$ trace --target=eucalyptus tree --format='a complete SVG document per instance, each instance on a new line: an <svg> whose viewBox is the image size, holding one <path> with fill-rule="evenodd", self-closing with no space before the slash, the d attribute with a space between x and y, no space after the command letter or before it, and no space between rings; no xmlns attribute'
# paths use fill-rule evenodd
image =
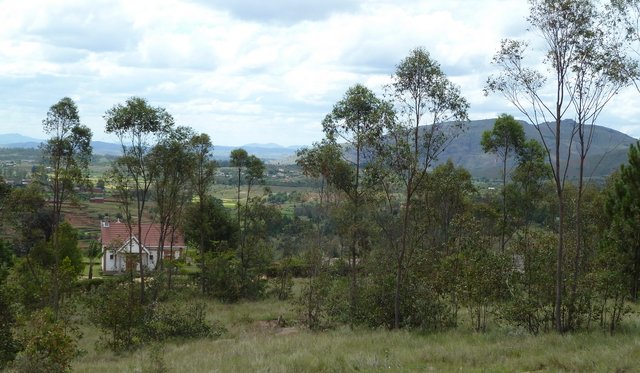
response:
<svg viewBox="0 0 640 373"><path fill-rule="evenodd" d="M462 131L467 120L468 103L460 93L460 89L449 80L438 64L424 48L415 48L398 65L387 90L393 100L398 116L398 121L389 109L386 123L387 139L378 143L379 157L385 169L383 186L386 192L388 208L393 210L395 204L403 207L393 224L385 224L381 226L391 246L395 260L394 321L394 328L400 327L401 318L400 309L405 272L410 266L413 251L420 245L421 227L415 220L415 202L418 192L424 185L429 169L455 137ZM394 201L392 190L400 186L400 201Z"/></svg>
<svg viewBox="0 0 640 373"><path fill-rule="evenodd" d="M240 225L240 195L241 181L242 169L247 166L247 160L249 156L246 150L242 148L238 148L231 151L230 156L230 166L237 168L237 196L236 207L237 221Z"/></svg>
<svg viewBox="0 0 640 373"><path fill-rule="evenodd" d="M123 104L117 104L106 112L104 116L106 123L106 133L115 134L119 139L122 149L122 155L117 161L117 170L121 171L122 180L130 182L135 194L127 193L128 197L132 195L135 208L138 238L142 238L142 222L148 197L153 180L153 175L149 167L149 153L152 146L173 127L174 123L173 117L163 108L150 106L144 98L132 97ZM145 295L144 267L142 253L140 249L139 261L141 284L140 300L144 303ZM132 216L128 213L126 217L130 228Z"/></svg>
<svg viewBox="0 0 640 373"><path fill-rule="evenodd" d="M80 184L88 184L88 168L92 153L91 141L92 133L89 128L81 124L78 109L75 103L71 98L65 97L51 107L42 123L44 132L51 136L46 142L41 145L45 165L49 167L51 171L46 178L45 188L51 194L52 222L55 233L62 220L62 206L74 195L74 188ZM60 269L61 264L57 259L51 266L52 278L52 302L56 316L60 297L59 290L62 285L59 280L61 276ZM59 234L53 234L51 243L54 253L60 250ZM54 258L64 260L58 255L54 255Z"/></svg>
<svg viewBox="0 0 640 373"><path fill-rule="evenodd" d="M502 213L501 236L500 247L504 251L506 239L507 217L506 184L508 171L507 166L510 157L517 157L519 152L524 145L525 139L524 129L520 123L514 119L512 115L503 114L498 117L494 124L492 130L483 132L481 142L482 147L484 152L490 153L494 153L499 157L502 164Z"/></svg>
<svg viewBox="0 0 640 373"><path fill-rule="evenodd" d="M576 136L585 136L581 126L595 123L598 116L613 96L625 83L620 81L622 71L635 75L635 69L629 69L628 61L616 42L619 38L609 37L620 30L602 19L607 15L593 0L532 0L528 20L531 26L542 38L544 45L542 64L548 66L545 71L526 66L528 42L516 40L504 40L493 61L501 71L487 80L486 92L500 92L533 124L538 131L550 165L557 197L558 211L558 242L556 256L556 274L554 314L555 330L562 331L572 324L571 320L563 320L565 277L563 271L565 256L565 184ZM568 131L564 130L563 120L572 115L577 117L577 123ZM580 140L581 158L588 151L587 140ZM550 134L553 140L549 143L542 134ZM574 274L579 272L576 266Z"/></svg>
<svg viewBox="0 0 640 373"><path fill-rule="evenodd" d="M177 231L182 222L184 207L191 201L193 194L193 186L191 182L192 175L196 172L195 157L189 144L194 135L193 130L188 127L178 127L170 130L165 136L160 138L158 143L153 147L149 155L149 169L153 181L151 191L152 196L156 204L155 210L159 228L158 256L156 268L162 270L164 263L164 246L167 241L170 245L170 257L173 258L173 245ZM171 287L172 265L168 270L168 286Z"/></svg>
<svg viewBox="0 0 640 373"><path fill-rule="evenodd" d="M318 209L314 219L316 234L314 245L303 255L308 268L308 276L300 298L305 310L305 322L310 329L317 329L321 327L325 306L325 301L329 293L329 278L327 264L324 259L326 255L325 251L326 243L329 239L326 235L328 228L332 223L328 220L330 188L334 187L337 180L342 178L338 175L345 174L339 170L351 171L350 167L342 157L342 152L340 145L324 140L319 143L315 143L311 148L304 148L297 151L296 162L305 176L320 179L320 188L318 192Z"/></svg>
<svg viewBox="0 0 640 373"><path fill-rule="evenodd" d="M378 98L371 90L360 84L356 84L348 89L342 99L335 104L332 110L323 120L323 128L328 143L346 142L348 155L343 154L344 159L353 165L353 171L342 167L333 171L341 173L334 178L336 187L342 191L348 199L351 211L349 227L344 230L348 233L349 260L350 270L350 306L351 320L354 322L358 308L357 301L358 296L357 283L357 264L363 250L367 245L363 222L363 209L367 190L362 182L365 162L373 160L373 148L380 140L386 126L393 122L394 114L391 104Z"/></svg>
<svg viewBox="0 0 640 373"><path fill-rule="evenodd" d="M524 143L520 150L517 164L511 174L511 182L506 186L507 194L506 192L507 201L510 206L510 212L516 216L516 220L515 224L517 228L523 228L526 235L529 225L533 222L535 213L542 210L541 202L547 190L547 182L550 178L550 169L545 158L545 150L536 139L530 139Z"/></svg>
<svg viewBox="0 0 640 373"><path fill-rule="evenodd" d="M197 228L199 226L198 242L201 259L201 272L205 272L205 258L204 254L206 245L205 241L207 236L206 231L215 227L205 227L208 221L207 216L207 208L208 194L211 187L215 181L215 174L217 167L217 163L212 159L213 145L209 136L202 132L201 134L192 136L190 140L189 145L193 153L194 161L194 171L191 177L191 183L195 194L198 198L198 202L197 215L200 217L193 222ZM201 280L202 292L205 293L205 276L203 275Z"/></svg>
<svg viewBox="0 0 640 373"><path fill-rule="evenodd" d="M245 273L250 266L250 256L252 250L248 250L247 245L247 237L249 234L249 225L254 211L258 206L252 206L251 193L252 186L253 186L258 182L262 182L264 179L265 166L263 161L254 155L249 155L245 158L244 162L246 170L245 179L247 186L247 190L245 202L242 215L242 224L240 246L240 261L242 273L242 278L246 279Z"/></svg>
<svg viewBox="0 0 640 373"><path fill-rule="evenodd" d="M315 178L320 178L320 184L319 199L321 208L325 197L325 188L326 184L333 184L334 170L338 167L338 163L342 162L341 153L341 149L339 145L329 142L325 139L320 143L316 143L310 148L304 148L297 151L296 164L301 167L304 175Z"/></svg>
<svg viewBox="0 0 640 373"><path fill-rule="evenodd" d="M74 187L88 180L88 168L92 153L91 141L92 133L89 128L81 124L77 106L72 99L65 97L51 107L42 123L44 132L51 136L46 142L41 145L41 149L45 163L51 170L50 175L47 179L47 190L52 194L53 221L55 225L59 225L61 218L62 204L69 199L73 193Z"/></svg>
<svg viewBox="0 0 640 373"><path fill-rule="evenodd" d="M248 204L250 197L252 187L257 183L264 181L265 172L266 168L264 163L261 159L254 155L249 155L246 159L246 173L245 178L247 186L246 204Z"/></svg>

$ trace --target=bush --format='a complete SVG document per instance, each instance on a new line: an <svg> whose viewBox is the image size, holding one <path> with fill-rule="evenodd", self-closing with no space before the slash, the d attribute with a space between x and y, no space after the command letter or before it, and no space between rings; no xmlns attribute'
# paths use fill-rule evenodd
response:
<svg viewBox="0 0 640 373"><path fill-rule="evenodd" d="M149 340L162 341L173 338L183 338L187 339L192 338L220 337L226 330L221 326L208 324L206 320L205 307L204 303L198 302L193 302L185 305L156 303L149 307L144 322L144 337Z"/></svg>
<svg viewBox="0 0 640 373"><path fill-rule="evenodd" d="M550 330L553 325L554 302L555 298L554 287L554 266L550 266L549 263L555 263L554 250L557 243L553 234L540 230L531 230L527 236L521 236L516 239L511 246L511 253L513 257L513 267L509 275L508 282L510 298L500 306L499 313L502 319L513 326L522 327L532 334L536 334L543 330Z"/></svg>
<svg viewBox="0 0 640 373"><path fill-rule="evenodd" d="M138 285L130 282L126 283L121 282L112 287L103 286L92 294L89 301L91 311L90 316L92 322L104 332L98 344L115 351L121 351L131 348L148 341L162 341L173 338L192 338L215 337L222 335L226 330L220 325L207 323L204 303L188 303L184 304L174 303L168 304L157 302L153 302L149 304L141 304L137 293Z"/></svg>
<svg viewBox="0 0 640 373"><path fill-rule="evenodd" d="M203 278L205 294L209 295L224 302L235 302L240 298L241 292L240 261L231 250L223 253L206 253L201 275Z"/></svg>
<svg viewBox="0 0 640 373"><path fill-rule="evenodd" d="M51 309L47 308L34 313L24 329L19 339L23 349L18 354L13 364L13 369L18 372L68 372L71 368L71 362L80 352L77 343L79 336L76 330L61 320L55 320Z"/></svg>
<svg viewBox="0 0 640 373"><path fill-rule="evenodd" d="M112 286L102 286L95 290L89 298L90 317L90 321L100 328L103 332L98 343L103 346L115 351L122 351L134 346L141 342L139 327L143 322L144 308L140 303L137 284L121 279Z"/></svg>
<svg viewBox="0 0 640 373"><path fill-rule="evenodd" d="M16 322L15 316L5 292L1 286L0 288L0 370L9 362L13 360L18 350L18 344L13 335L13 328Z"/></svg>

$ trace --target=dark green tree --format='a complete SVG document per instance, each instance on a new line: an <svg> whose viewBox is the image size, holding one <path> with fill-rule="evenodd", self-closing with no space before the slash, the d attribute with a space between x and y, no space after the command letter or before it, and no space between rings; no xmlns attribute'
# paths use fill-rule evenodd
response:
<svg viewBox="0 0 640 373"><path fill-rule="evenodd" d="M232 150L230 154L230 166L237 168L237 199L236 203L237 221L240 225L240 195L241 181L242 169L247 166L248 154L245 149L240 148Z"/></svg>
<svg viewBox="0 0 640 373"><path fill-rule="evenodd" d="M93 277L93 273L94 261L101 258L103 254L102 248L99 241L91 240L85 254L89 260L89 267L88 278L90 281Z"/></svg>
<svg viewBox="0 0 640 373"><path fill-rule="evenodd" d="M190 141L194 135L192 129L188 127L178 127L167 132L151 150L149 156L149 170L153 180L151 190L151 195L155 202L154 217L159 226L158 257L156 261L155 269L164 270L165 245L168 244L169 257L173 259L173 244L182 225L185 206L190 203L193 195L193 186L191 182L191 177L196 171L195 156L190 146ZM168 287L171 288L174 263L170 261L167 270Z"/></svg>
<svg viewBox="0 0 640 373"><path fill-rule="evenodd" d="M637 302L640 285L640 232L638 228L640 224L640 143L630 145L628 156L628 163L621 166L618 177L614 179L613 187L610 191L606 202L607 213L611 220L612 234L619 250L625 253L629 260L625 266L629 279L629 286L631 298Z"/></svg>
<svg viewBox="0 0 640 373"><path fill-rule="evenodd" d="M221 200L211 196L207 196L202 202L193 203L188 206L185 215L185 234L188 242L201 242L203 252L220 252L237 247L239 238L239 229L237 224L226 209Z"/></svg>
<svg viewBox="0 0 640 373"><path fill-rule="evenodd" d="M91 140L92 134L89 128L81 124L77 107L72 99L65 97L50 108L47 114L47 118L43 120L43 131L52 137L41 146L45 165L51 169L46 178L45 188L51 195L52 224L55 230L62 222L62 206L73 196L75 186L88 183L88 168L92 153ZM56 260L51 264L53 273L52 304L55 316L58 312L59 287L64 285L58 281L62 263ZM53 251L61 251L63 243L58 241L59 235L53 234L51 244ZM54 255L54 259L63 259L65 255Z"/></svg>
<svg viewBox="0 0 640 373"><path fill-rule="evenodd" d="M14 261L14 254L8 244L4 241L0 241L0 369L3 369L8 362L12 361L18 351L18 344L14 336L14 328L16 325L16 316L11 306L12 301L6 283L9 271L13 267Z"/></svg>
<svg viewBox="0 0 640 373"><path fill-rule="evenodd" d="M506 241L507 223L507 212L506 183L508 172L507 167L510 157L517 157L524 144L525 140L524 130L521 124L510 115L502 114L497 118L491 131L485 131L482 135L481 144L484 152L496 154L502 163L502 212L501 235L500 248L504 251Z"/></svg>
<svg viewBox="0 0 640 373"><path fill-rule="evenodd" d="M507 191L506 196L511 213L515 219L515 228L524 228L525 236L529 225L535 221L542 224L542 218L545 214L543 202L545 195L548 191L547 183L550 179L550 173L549 166L546 161L544 148L534 138L524 143L520 151L520 155L516 166L511 173L511 182L506 187Z"/></svg>
<svg viewBox="0 0 640 373"><path fill-rule="evenodd" d="M43 120L43 128L45 133L51 136L41 147L45 163L51 170L47 178L47 191L51 193L52 208L54 225L61 223L62 207L64 202L68 201L74 191L74 187L81 184L86 184L88 179L88 168L92 153L91 140L92 134L89 128L81 124L77 106L72 99L65 97L50 108L47 114L47 118Z"/></svg>
<svg viewBox="0 0 640 373"><path fill-rule="evenodd" d="M191 181L194 192L198 199L198 205L197 218L184 226L197 227L199 235L197 239L193 238L194 242L198 242L199 250L201 258L201 271L204 271L205 266L204 264L206 247L211 241L211 237L207 237L206 231L218 229L218 222L208 220L207 212L216 211L205 206L209 199L208 194L211 187L215 181L215 172L217 168L217 163L212 158L213 147L211 140L207 134L202 133L192 137L190 141L190 147L193 153L194 171L191 177ZM201 284L203 293L205 293L204 276ZM214 237L213 240L220 239Z"/></svg>

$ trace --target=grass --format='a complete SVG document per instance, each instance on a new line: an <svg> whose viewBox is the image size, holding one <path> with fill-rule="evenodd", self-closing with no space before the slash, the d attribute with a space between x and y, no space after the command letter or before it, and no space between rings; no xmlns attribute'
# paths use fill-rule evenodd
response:
<svg viewBox="0 0 640 373"><path fill-rule="evenodd" d="M207 301L208 319L220 321L229 331L221 338L169 342L162 346L147 346L128 353L117 355L109 351L96 350L93 346L98 338L98 331L87 325L81 326L84 334L81 344L88 352L74 363L73 372L134 372L153 371L159 360L168 372L324 372L439 371L492 372L558 371L591 372L611 371L624 372L638 371L637 363L640 358L640 326L637 319L632 319L623 331L613 336L601 331L595 331L565 335L552 333L533 336L512 329L496 326L488 333L474 333L464 326L452 331L429 334L421 334L416 332L341 328L316 333L295 325L296 310L292 303L268 299L263 301L232 304ZM277 326L275 320L281 317L294 327L284 328Z"/></svg>

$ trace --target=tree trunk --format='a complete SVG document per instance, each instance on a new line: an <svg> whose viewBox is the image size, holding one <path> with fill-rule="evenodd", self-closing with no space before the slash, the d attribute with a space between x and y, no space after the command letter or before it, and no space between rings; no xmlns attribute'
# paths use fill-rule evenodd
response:
<svg viewBox="0 0 640 373"><path fill-rule="evenodd" d="M501 251L504 252L505 248L506 224L507 219L506 200L506 180L507 158L507 151L505 147L505 152L503 162L503 173L502 188L502 214L503 212L501 231Z"/></svg>

